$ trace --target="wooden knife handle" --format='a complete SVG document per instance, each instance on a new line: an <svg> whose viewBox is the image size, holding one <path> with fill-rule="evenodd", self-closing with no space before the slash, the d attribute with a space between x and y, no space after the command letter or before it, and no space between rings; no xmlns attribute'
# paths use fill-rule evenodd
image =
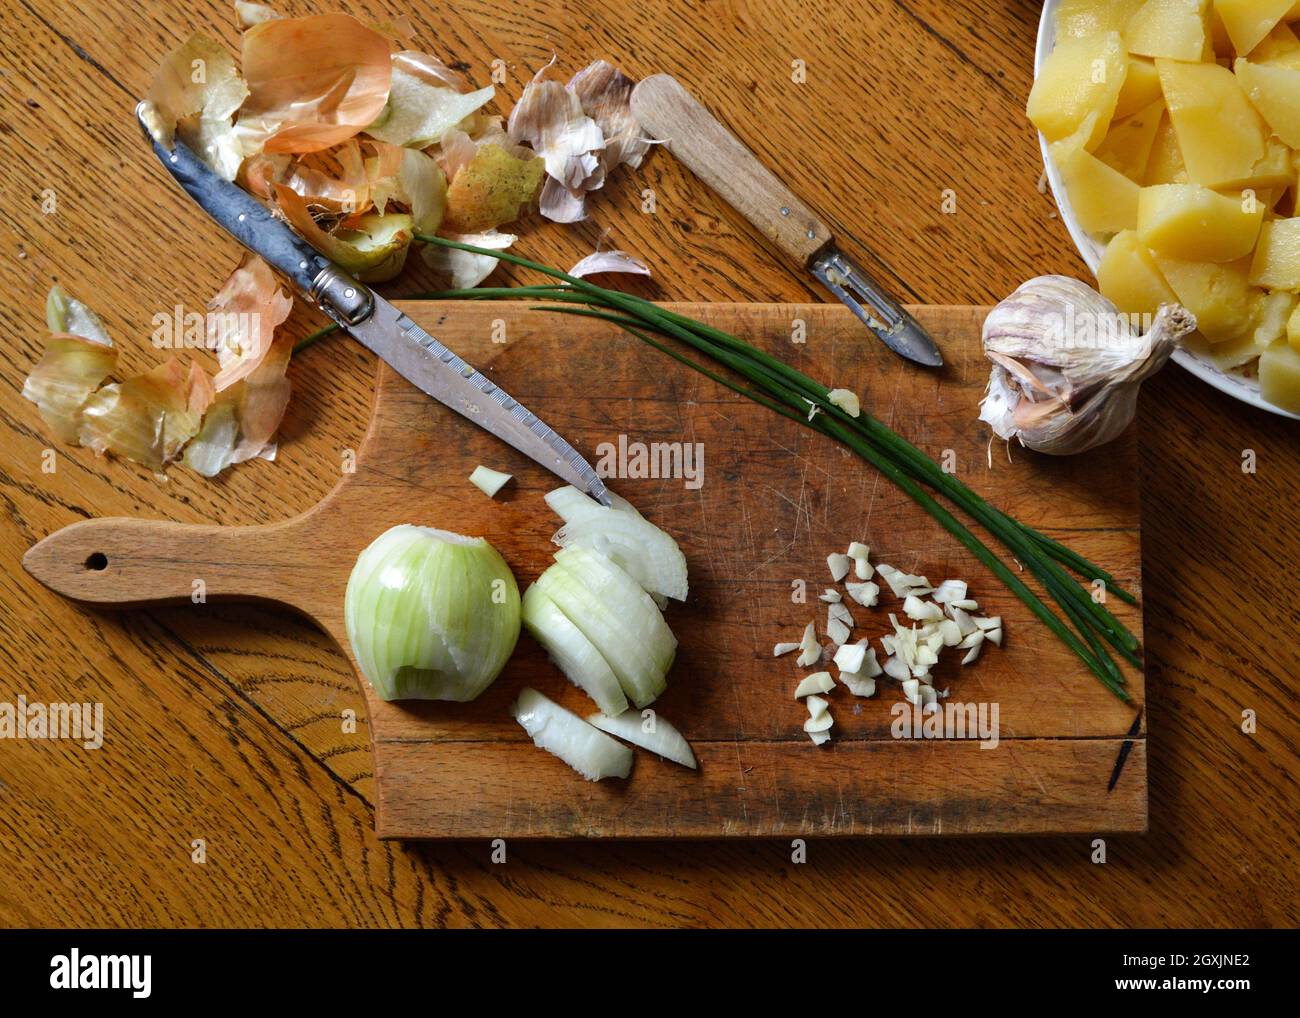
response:
<svg viewBox="0 0 1300 1018"><path fill-rule="evenodd" d="M264 526L223 527L126 518L107 518L78 522L53 533L29 549L22 562L29 573L52 590L78 601L115 609L216 600L264 600L288 603L298 600L284 584L286 560L300 543L282 531L296 521ZM303 572L290 566L289 577Z"/></svg>
<svg viewBox="0 0 1300 1018"><path fill-rule="evenodd" d="M834 239L829 229L724 126L669 74L657 74L639 81L631 97L631 111L647 135L664 143L669 151L745 217L784 252L805 267Z"/></svg>

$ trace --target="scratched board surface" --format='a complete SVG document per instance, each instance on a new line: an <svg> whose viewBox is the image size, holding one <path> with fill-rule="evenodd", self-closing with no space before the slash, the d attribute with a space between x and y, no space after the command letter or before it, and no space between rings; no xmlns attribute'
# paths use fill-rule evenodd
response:
<svg viewBox="0 0 1300 1018"><path fill-rule="evenodd" d="M1141 674L1129 674L1134 702L1127 706L1105 691L989 572L875 470L824 437L769 412L601 323L539 314L518 306L409 304L405 308L433 333L475 362L590 456L657 443L691 447L701 476L612 479L611 484L678 540L690 566L691 596L666 612L681 645L667 692L654 706L688 736L701 763L696 774L639 751L630 781L589 784L529 742L507 709L525 683L584 714L593 708L526 636L500 680L475 704L406 706L369 701L376 757L378 830L385 836L722 836L1143 830L1147 823L1145 729L1132 727L1145 694ZM861 392L863 405L1005 509L1071 544L1141 592L1135 444L1129 439L1067 462L989 447L987 429L974 419L987 371L979 352L980 308L923 308L918 312L942 345L949 363L937 374L906 366L868 336L847 310L837 305L681 305L681 309L769 348L820 379ZM1006 642L964 669L945 653L934 682L955 700L997 708L999 744L893 738L898 688L884 679L871 700L833 692L834 739L817 749L801 730L807 711L791 695L802 672L790 656L772 659L775 642L796 640L808 621L825 630L826 555L856 540L869 544L873 559L932 578L963 577L985 611L1005 618ZM377 413L354 483L368 517L348 509L347 552L391 523L412 519L487 537L503 551L523 585L549 565L556 519L541 500L554 478L383 370ZM478 462L516 475L500 501L487 500L462 481ZM888 611L901 608L885 589L879 610L853 606L855 639L889 632ZM1141 610L1116 608L1131 629L1141 633ZM1133 733L1126 764L1108 791L1121 747ZM329 630L340 625L328 607L315 612Z"/></svg>
<svg viewBox="0 0 1300 1018"><path fill-rule="evenodd" d="M385 837L684 837L1142 830L1146 823L1146 733L1132 724L1144 696L1141 675L1132 676L1133 705L1117 700L960 545L867 464L796 420L781 418L600 321L560 319L521 307L473 303L406 306L431 332L465 355L611 473L612 485L679 541L690 569L690 596L666 612L680 646L667 691L653 706L689 738L700 764L694 772L641 753L629 780L589 783L532 745L508 709L521 687L530 684L581 714L594 709L527 637L496 683L471 704L379 701L363 683L374 758L377 831ZM556 520L542 500L554 476L382 368L369 431L339 486L303 516L267 526L228 527L130 519L85 521L56 534L29 553L25 565L54 589L100 606L135 607L190 601L194 576L203 576L208 601L241 598L290 604L315 620L348 653L342 610L345 582L360 550L391 525L417 523L488 538L527 585L550 563ZM863 404L993 501L1107 567L1131 590L1140 587L1135 464L1132 441L1063 463L1030 454L993 456L974 415L986 371L977 348L981 308L924 308L920 313L948 355L940 373L902 363L871 337L846 308L824 305L686 305L682 309L794 360L809 374L861 393ZM874 561L939 580L964 578L985 613L1004 618L1005 641L962 668L956 651L943 654L932 679L976 724L966 738L926 738L897 713L901 688L882 678L874 698L858 698L839 687L829 696L835 724L830 744L816 748L801 729L807 712L792 694L802 675L792 654L774 660L773 644L797 640L810 620L826 633L827 556L855 541L870 545ZM883 636L901 605L885 591L877 610L850 603L857 638ZM500 499L487 499L466 480L478 463L515 475ZM1125 608L1120 617L1140 632L1140 612Z"/></svg>

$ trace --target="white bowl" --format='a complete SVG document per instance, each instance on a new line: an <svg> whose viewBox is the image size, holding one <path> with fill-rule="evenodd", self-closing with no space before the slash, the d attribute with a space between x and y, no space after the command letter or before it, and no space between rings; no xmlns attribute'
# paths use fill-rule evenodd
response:
<svg viewBox="0 0 1300 1018"><path fill-rule="evenodd" d="M1262 399L1258 380L1233 371L1223 371L1208 359L1190 350L1180 349L1173 354L1174 361L1211 386L1241 401L1275 414L1299 420L1300 415L1290 413ZM1095 275L1104 250L1104 245L1084 230L1079 223L1072 209L1059 173L1049 157L1048 141L1039 133L1040 146L1049 185L1065 226L1080 255ZM1035 53L1034 72L1036 77L1055 44L1054 27L1059 0L1046 0L1040 22Z"/></svg>

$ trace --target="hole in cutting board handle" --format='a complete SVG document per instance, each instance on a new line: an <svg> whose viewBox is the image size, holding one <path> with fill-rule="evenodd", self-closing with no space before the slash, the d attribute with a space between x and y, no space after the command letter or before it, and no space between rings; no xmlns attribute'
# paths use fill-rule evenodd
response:
<svg viewBox="0 0 1300 1018"><path fill-rule="evenodd" d="M95 552L88 556L84 563L87 570L97 571L101 571L107 568L108 562L107 556L101 552Z"/></svg>

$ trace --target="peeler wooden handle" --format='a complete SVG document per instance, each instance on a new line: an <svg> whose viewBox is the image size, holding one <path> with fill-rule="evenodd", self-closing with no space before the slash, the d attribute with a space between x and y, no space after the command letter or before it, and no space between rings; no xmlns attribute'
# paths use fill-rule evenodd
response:
<svg viewBox="0 0 1300 1018"><path fill-rule="evenodd" d="M820 252L833 241L831 230L670 74L657 74L639 81L631 97L631 110L647 135L663 142L668 150L801 266L810 266Z"/></svg>

